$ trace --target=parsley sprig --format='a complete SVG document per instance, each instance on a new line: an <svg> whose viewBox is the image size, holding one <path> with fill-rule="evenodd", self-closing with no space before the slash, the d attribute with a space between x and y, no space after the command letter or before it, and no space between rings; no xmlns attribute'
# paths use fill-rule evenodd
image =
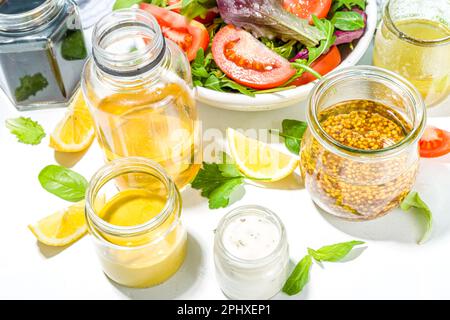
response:
<svg viewBox="0 0 450 320"><path fill-rule="evenodd" d="M203 162L203 165L199 172L191 184L194 189L201 190L201 196L208 198L209 208L212 209L216 209L226 207L229 205L232 193L240 186L244 184L246 179L257 181L265 181L265 179L260 179L247 176L242 173L228 155L224 153L222 157L222 163L211 163Z"/></svg>

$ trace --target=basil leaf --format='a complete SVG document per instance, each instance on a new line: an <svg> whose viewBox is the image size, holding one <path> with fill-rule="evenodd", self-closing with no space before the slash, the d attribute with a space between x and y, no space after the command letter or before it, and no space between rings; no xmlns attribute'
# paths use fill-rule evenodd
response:
<svg viewBox="0 0 450 320"><path fill-rule="evenodd" d="M422 244L428 240L431 234L432 230L432 213L426 203L422 200L417 192L410 192L400 205L400 207L403 211L407 211L411 208L415 208L419 210L424 216L426 220L426 227L425 232L421 238L418 243Z"/></svg>
<svg viewBox="0 0 450 320"><path fill-rule="evenodd" d="M348 242L338 243L336 244L324 246L317 250L314 250L308 247L308 253L317 261L321 261L334 262L339 261L345 257L355 246L360 245L366 243L362 241L350 241Z"/></svg>
<svg viewBox="0 0 450 320"><path fill-rule="evenodd" d="M337 29L345 31L351 31L358 30L364 28L364 20L361 14L358 13L353 11L339 11L341 12L336 12L335 14L331 20L331 22Z"/></svg>
<svg viewBox="0 0 450 320"><path fill-rule="evenodd" d="M309 274L312 263L311 255L306 255L297 265L283 286L282 291L289 295L294 295L302 291L302 290L309 280Z"/></svg>
<svg viewBox="0 0 450 320"><path fill-rule="evenodd" d="M307 128L307 124L305 122L296 120L288 119L284 119L282 122L282 131L280 135L285 138L285 144L288 150L294 154L299 155L300 151L301 141L304 134Z"/></svg>
<svg viewBox="0 0 450 320"><path fill-rule="evenodd" d="M88 183L84 177L77 173L69 169L56 165L50 165L42 169L38 177L40 183L43 188L49 192L65 200L72 202L76 202L84 199Z"/></svg>
<svg viewBox="0 0 450 320"><path fill-rule="evenodd" d="M215 209L220 208L228 206L232 192L240 185L244 182L244 178L234 178L226 181L211 193L209 197L209 209Z"/></svg>

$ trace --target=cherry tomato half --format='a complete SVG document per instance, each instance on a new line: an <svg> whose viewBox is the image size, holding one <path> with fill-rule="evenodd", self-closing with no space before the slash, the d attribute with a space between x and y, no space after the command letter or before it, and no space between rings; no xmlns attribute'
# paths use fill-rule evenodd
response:
<svg viewBox="0 0 450 320"><path fill-rule="evenodd" d="M153 15L156 19L161 28L163 36L175 42L182 50L186 52L189 61L192 61L196 56L197 52L200 48L207 49L209 42L209 35L207 30L203 24L193 20L190 21L183 16L175 12L153 5L145 3L141 3L140 8L147 11Z"/></svg>
<svg viewBox="0 0 450 320"><path fill-rule="evenodd" d="M246 31L236 28L232 25L228 25L220 30L214 37L212 45L212 51L214 60L221 70L229 77L239 83L255 89L267 89L276 87L282 85L295 74L295 69L291 67L289 61L272 51Z"/></svg>
<svg viewBox="0 0 450 320"><path fill-rule="evenodd" d="M428 126L425 130L423 135L419 142L419 146L420 156L423 157L430 158L442 156L450 152L450 132L434 127Z"/></svg>
<svg viewBox="0 0 450 320"><path fill-rule="evenodd" d="M325 18L329 11L331 6L332 0L283 0L283 7L288 11L303 19L308 19L311 24L312 22L312 14L316 15L319 18Z"/></svg>
<svg viewBox="0 0 450 320"><path fill-rule="evenodd" d="M329 51L320 57L315 61L311 64L311 68L318 72L322 76L326 74L336 68L341 62L341 56L339 50L336 46L332 46ZM304 72L301 76L292 82L292 85L300 86L308 83L313 81L317 79L315 76L308 72Z"/></svg>

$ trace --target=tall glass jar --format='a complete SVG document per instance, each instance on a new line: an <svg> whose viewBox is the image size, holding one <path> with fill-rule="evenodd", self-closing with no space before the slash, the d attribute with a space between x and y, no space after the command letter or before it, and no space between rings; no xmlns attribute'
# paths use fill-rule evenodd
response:
<svg viewBox="0 0 450 320"><path fill-rule="evenodd" d="M130 287L147 287L159 284L171 277L180 267L185 259L186 251L187 233L181 222L181 199L177 188L173 182L159 165L148 159L136 157L115 159L100 169L92 178L86 196L86 220L105 274L112 280L122 285ZM138 209L154 210L149 206L161 208L151 219L138 224L133 223L145 213ZM140 198L142 194L147 195L147 199ZM138 204L148 204L147 208Z"/></svg>
<svg viewBox="0 0 450 320"><path fill-rule="evenodd" d="M100 20L96 25L93 32L93 57L89 59L85 67L82 82L83 93L95 121L98 141L108 161L119 157L130 156L139 156L151 159L159 163L168 173L180 189L191 181L199 169L201 162L201 145L197 111L192 89L192 83L189 64L185 55L176 44L164 38L156 21L149 13L138 9L125 9L112 12Z"/></svg>
<svg viewBox="0 0 450 320"><path fill-rule="evenodd" d="M36 0L30 1L14 0L0 2L0 83L1 87L13 104L20 110L36 109L54 106L60 106L67 103L78 86L82 69L87 58L87 54L80 20L76 5L70 0Z"/></svg>
<svg viewBox="0 0 450 320"><path fill-rule="evenodd" d="M226 296L232 299L269 299L278 293L282 288L288 276L289 252L286 233L283 223L276 214L265 208L253 205L237 207L224 216L219 223L215 232L214 251L214 259L217 279L222 290Z"/></svg>
<svg viewBox="0 0 450 320"><path fill-rule="evenodd" d="M414 183L419 164L418 141L424 129L426 118L425 105L417 89L400 76L383 69L367 66L359 66L343 69L329 74L316 85L309 96L306 115L308 129L303 138L301 149L301 170L305 185L315 203L328 213L350 220L367 220L380 217L399 205L412 188ZM379 113L398 120L402 128L395 128L405 132L404 138L386 147L375 149L363 149L349 146L335 139L324 125L333 107L354 102L363 101L363 105L371 108L376 104ZM340 141L348 141L359 134L347 123L343 122L334 126L347 135ZM355 119L355 113L346 113L341 119ZM376 127L365 132L366 135L377 134ZM380 125L388 126L391 122L384 118ZM361 127L361 122L355 125Z"/></svg>
<svg viewBox="0 0 450 320"><path fill-rule="evenodd" d="M373 62L375 66L386 68L402 75L416 86L424 99L427 106L433 106L444 100L450 92L450 1L446 0L389 0L385 5L382 18L382 22L378 29L375 39Z"/></svg>

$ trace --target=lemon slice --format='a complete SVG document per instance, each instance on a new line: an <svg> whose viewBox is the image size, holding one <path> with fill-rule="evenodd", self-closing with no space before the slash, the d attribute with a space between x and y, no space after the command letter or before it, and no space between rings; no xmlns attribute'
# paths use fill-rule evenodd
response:
<svg viewBox="0 0 450 320"><path fill-rule="evenodd" d="M87 229L85 217L85 201L83 200L67 208L58 211L53 214L42 219L36 223L28 226L29 228L40 242L50 246L64 246L72 243L78 240L86 233Z"/></svg>
<svg viewBox="0 0 450 320"><path fill-rule="evenodd" d="M262 179L266 179L272 181L280 180L291 174L298 167L298 160L296 157L277 151L267 144L247 137L233 129L229 128L227 130L227 137L231 154L239 169L246 175L253 178Z"/></svg>
<svg viewBox="0 0 450 320"><path fill-rule="evenodd" d="M78 89L71 101L67 111L63 119L58 124L50 137L50 146L57 151L64 152L78 152L84 150L90 146L94 138L95 133L94 130L94 123L83 97L81 90Z"/></svg>

